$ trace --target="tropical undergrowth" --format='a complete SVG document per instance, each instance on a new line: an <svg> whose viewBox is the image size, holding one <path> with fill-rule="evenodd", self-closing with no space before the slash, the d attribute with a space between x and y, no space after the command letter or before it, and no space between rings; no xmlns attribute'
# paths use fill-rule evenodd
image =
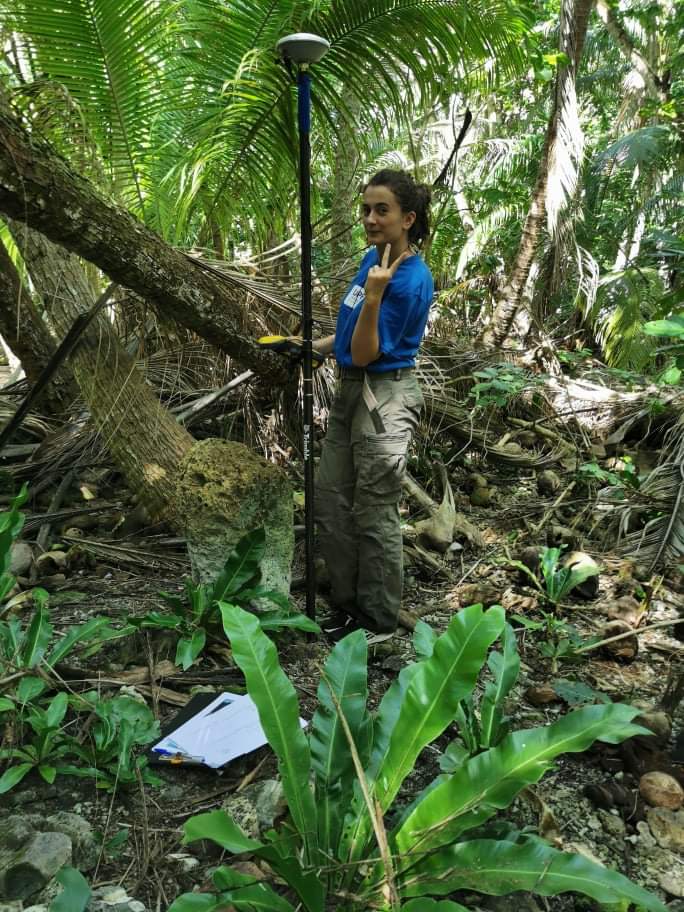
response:
<svg viewBox="0 0 684 912"><path fill-rule="evenodd" d="M149 768L145 750L159 735L159 724L144 701L126 693L107 698L95 691L81 693L70 688L59 672L59 666L66 658L83 661L112 641L131 636L141 627L170 629L179 634L175 660L186 669L195 661L216 626L224 643L219 606L250 605L259 611L257 623L268 631L295 628L316 632L320 628L306 617L291 612L287 598L260 585L265 536L263 528L255 530L239 541L213 585L186 583L187 602L174 595L166 595L172 609L169 613L153 612L115 628L108 617L95 616L59 635L51 622L48 593L39 587L31 590L28 603L23 592L13 593L17 582L10 570L12 547L21 534L25 518L20 509L28 493L25 485L0 518L0 724L3 736L0 746L0 795L14 788L32 771L50 784L61 774L95 779L98 787L112 789L144 781L152 786L161 782ZM27 614L25 621L17 613L20 609Z"/></svg>
<svg viewBox="0 0 684 912"><path fill-rule="evenodd" d="M503 608L473 605L457 613L442 636L430 638L422 629L423 658L405 667L383 697L376 712L368 711L367 646L363 631L351 633L334 648L321 671L316 710L306 733L300 727L300 711L295 689L280 667L276 648L260 629L257 619L237 606L221 605L223 625L270 744L276 754L289 813L281 827L265 833L261 840L249 838L225 811L193 816L185 825L185 843L208 838L233 855L251 854L267 862L279 886L258 881L224 864L213 873L215 893L186 894L176 899L168 912L211 912L231 903L237 910L261 909L318 912L333 908L350 912L372 909L460 911L464 907L451 899L437 903L430 898L468 890L497 896L524 889L546 896L568 892L584 893L599 903L630 902L648 910L663 910L662 903L621 875L583 857L554 849L542 839L494 826L497 813L508 806L522 789L538 781L562 753L585 751L596 739L613 744L646 731L632 722L639 710L620 704L586 706L549 725L505 734L498 715L496 746L477 745L478 753L464 752L406 807L397 800L423 749L447 731L475 689L493 643L503 637L503 653L493 664L494 690L484 697L500 708L515 666Z"/></svg>

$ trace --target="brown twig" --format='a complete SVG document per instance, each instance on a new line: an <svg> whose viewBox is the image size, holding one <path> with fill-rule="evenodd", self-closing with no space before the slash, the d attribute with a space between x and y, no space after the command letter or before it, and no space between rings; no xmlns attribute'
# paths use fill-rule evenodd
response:
<svg viewBox="0 0 684 912"><path fill-rule="evenodd" d="M364 770L349 726L336 695L324 672L320 674L328 687L331 698L348 742L357 777L371 820L385 871L386 886L385 899L389 903L392 910L400 910L400 900L395 881L393 864L386 833L381 806L376 797L371 798Z"/></svg>
<svg viewBox="0 0 684 912"><path fill-rule="evenodd" d="M64 476L60 482L56 491L48 507L48 515L54 514L58 511L75 475L75 469L70 469ZM36 539L36 543L41 552L46 550L50 534L51 527L51 523L49 520L41 525Z"/></svg>
<svg viewBox="0 0 684 912"><path fill-rule="evenodd" d="M677 620L661 621L642 628L632 628L628 631L605 639L598 642L589 644L572 651L576 654L591 651L600 647L626 638L630 636L639 634L647 631L681 623L684 623L684 617Z"/></svg>
<svg viewBox="0 0 684 912"><path fill-rule="evenodd" d="M533 536L538 533L540 529L544 526L549 518L560 504L572 491L576 487L576 482L574 481L569 484L548 509L546 510L538 524L531 526L530 532Z"/></svg>

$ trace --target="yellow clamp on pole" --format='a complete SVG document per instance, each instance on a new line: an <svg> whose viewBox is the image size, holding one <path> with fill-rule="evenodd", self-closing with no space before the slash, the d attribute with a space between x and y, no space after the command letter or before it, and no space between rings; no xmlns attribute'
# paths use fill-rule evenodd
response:
<svg viewBox="0 0 684 912"><path fill-rule="evenodd" d="M260 347L268 349L291 358L298 362L303 356L303 343L295 339L289 337L277 335L269 335L258 338L257 343ZM312 353L315 367L319 367L325 360L325 356L314 350Z"/></svg>

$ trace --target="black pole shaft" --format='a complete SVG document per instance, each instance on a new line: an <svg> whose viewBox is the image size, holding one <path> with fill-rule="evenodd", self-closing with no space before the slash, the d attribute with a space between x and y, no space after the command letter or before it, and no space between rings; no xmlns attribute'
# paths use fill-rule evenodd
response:
<svg viewBox="0 0 684 912"><path fill-rule="evenodd" d="M306 614L315 621L316 611L315 603L316 585L314 554L314 474L313 451L314 438L313 417L312 305L311 290L311 255L312 235L310 205L310 93L311 77L306 70L300 68L298 76L299 164L301 220L301 256L303 367L303 437L305 502Z"/></svg>

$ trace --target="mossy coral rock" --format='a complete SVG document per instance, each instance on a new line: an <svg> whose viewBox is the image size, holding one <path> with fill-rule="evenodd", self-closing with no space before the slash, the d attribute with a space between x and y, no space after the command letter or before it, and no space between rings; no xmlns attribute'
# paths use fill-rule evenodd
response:
<svg viewBox="0 0 684 912"><path fill-rule="evenodd" d="M243 444L217 439L209 439L195 443L181 464L176 496L179 515L185 515L185 530L189 554L195 579L200 582L212 582L221 570L230 552L242 536L262 525L265 529L266 549L262 565L262 584L285 594L289 593L294 542L292 489L283 471L259 456Z"/></svg>

